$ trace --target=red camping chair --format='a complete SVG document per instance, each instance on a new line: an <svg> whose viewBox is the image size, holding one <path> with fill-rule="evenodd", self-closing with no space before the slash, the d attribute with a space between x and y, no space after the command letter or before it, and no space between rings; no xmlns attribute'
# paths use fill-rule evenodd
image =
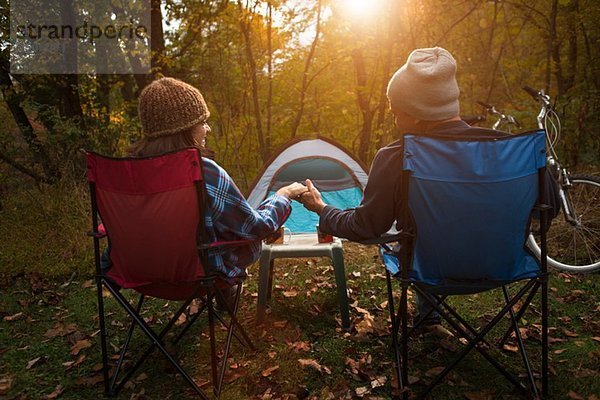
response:
<svg viewBox="0 0 600 400"><path fill-rule="evenodd" d="M193 316L175 339L174 343L178 342L196 319L206 309L208 314L213 392L218 396L221 390L228 354L233 336L253 350L253 345L236 318L241 289L240 283L232 306L228 305L221 291L234 283L211 271L211 266L208 262L208 252L211 248L248 243L244 241L208 243L204 223L204 210L205 190L203 180L201 159L197 149L191 148L154 157L144 158L110 158L87 152L87 177L90 185L94 247L105 394L115 396L156 347L163 354L202 399L208 398L165 348L164 337L195 298L201 301L200 311ZM107 289L132 319L128 334L113 372L109 373L103 287ZM146 296L184 302L160 333L156 333L140 315L141 308ZM152 343L128 372L118 380L132 335L137 325ZM219 373L215 339L215 317L228 329ZM107 271L101 267L100 239L107 236L112 266ZM212 308L215 296L222 300L230 319L229 324ZM121 289L133 289L141 295L135 306L126 299ZM102 225L98 226L98 215L102 220Z"/></svg>

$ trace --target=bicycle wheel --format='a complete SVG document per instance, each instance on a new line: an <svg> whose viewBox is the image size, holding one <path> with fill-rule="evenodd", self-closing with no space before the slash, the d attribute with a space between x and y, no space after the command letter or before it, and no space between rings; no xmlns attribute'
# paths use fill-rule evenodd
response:
<svg viewBox="0 0 600 400"><path fill-rule="evenodd" d="M566 194L572 206L576 224L567 222L563 212L553 220L547 235L548 266L568 272L592 272L600 269L600 177L588 175L571 175L572 186ZM538 242L532 233L528 240L528 246L539 259L541 254L541 250Z"/></svg>

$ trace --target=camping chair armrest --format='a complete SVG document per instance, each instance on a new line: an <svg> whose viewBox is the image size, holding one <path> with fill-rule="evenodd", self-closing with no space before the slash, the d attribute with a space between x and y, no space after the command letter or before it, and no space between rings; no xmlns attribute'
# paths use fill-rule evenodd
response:
<svg viewBox="0 0 600 400"><path fill-rule="evenodd" d="M536 204L533 208L533 210L541 212L546 212L551 210L552 208L550 205L546 204Z"/></svg>
<svg viewBox="0 0 600 400"><path fill-rule="evenodd" d="M408 233L402 232L397 232L391 233L387 232L378 237L358 242L358 243L366 245L377 245L400 241L404 237L408 234L411 238L413 235Z"/></svg>
<svg viewBox="0 0 600 400"><path fill-rule="evenodd" d="M219 241L206 244L202 244L198 246L198 250L207 250L217 248L221 248L234 247L243 246L256 241L257 240L234 240L232 241Z"/></svg>
<svg viewBox="0 0 600 400"><path fill-rule="evenodd" d="M87 236L92 237L96 239L100 239L105 237L107 236L106 231L106 230L103 224L101 223L102 224L98 225L96 230L94 231L88 231L86 234Z"/></svg>
<svg viewBox="0 0 600 400"><path fill-rule="evenodd" d="M106 233L97 231L89 231L85 233L87 236L92 237L96 239L101 239L105 237L106 237Z"/></svg>

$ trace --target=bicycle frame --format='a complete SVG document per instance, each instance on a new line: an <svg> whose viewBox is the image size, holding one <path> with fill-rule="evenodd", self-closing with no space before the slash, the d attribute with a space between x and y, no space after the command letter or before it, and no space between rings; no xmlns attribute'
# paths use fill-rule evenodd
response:
<svg viewBox="0 0 600 400"><path fill-rule="evenodd" d="M571 187L570 175L567 169L561 166L558 160L549 132L547 124L547 119L553 110L550 101L550 97L542 90L536 93L536 98L541 102L541 108L537 117L538 127L545 130L546 134L547 148L548 149L547 164L551 172L557 180L559 188L558 189L561 206L565 220L571 225L576 226L580 223L573 214L573 210L567 194L568 189ZM533 95L530 91L526 89L529 93Z"/></svg>

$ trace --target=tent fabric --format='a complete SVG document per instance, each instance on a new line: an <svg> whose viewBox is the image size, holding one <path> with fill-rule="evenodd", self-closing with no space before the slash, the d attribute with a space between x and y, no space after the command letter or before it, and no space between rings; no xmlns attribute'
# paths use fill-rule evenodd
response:
<svg viewBox="0 0 600 400"><path fill-rule="evenodd" d="M293 182L303 182L306 178L310 178L321 193L326 203L342 209L357 207L362 199L362 194L368 178L365 168L349 153L340 146L328 139L320 139L294 141L283 148L266 166L263 173L258 177L251 189L247 200L253 207L257 207L265 198L274 193L280 188ZM296 202L292 202L292 211L285 225L294 233L304 233L315 232L319 216L304 209L302 205Z"/></svg>
<svg viewBox="0 0 600 400"><path fill-rule="evenodd" d="M489 289L504 283L536 276L540 270L537 260L525 250L525 242L530 214L538 196L538 169L545 166L545 135L542 130L530 134L510 137L506 139L479 141L457 140L442 140L432 137L406 135L404 150L404 169L410 171L408 202L416 227L416 233L411 279L431 286L434 292L438 289L446 293L466 293ZM398 265L388 265L391 273L398 272ZM393 260L384 256L386 264Z"/></svg>
<svg viewBox="0 0 600 400"><path fill-rule="evenodd" d="M292 202L292 210L288 218L285 223L285 227L289 228L294 233L310 233L316 231L316 226L319 222L319 216L303 207L303 205L296 202ZM349 188L336 191L323 191L320 186L316 183L320 190L323 199L326 204L336 205L339 208L345 209L354 207L360 203L363 196L363 192L360 188L356 187ZM270 195L276 192L269 192Z"/></svg>

